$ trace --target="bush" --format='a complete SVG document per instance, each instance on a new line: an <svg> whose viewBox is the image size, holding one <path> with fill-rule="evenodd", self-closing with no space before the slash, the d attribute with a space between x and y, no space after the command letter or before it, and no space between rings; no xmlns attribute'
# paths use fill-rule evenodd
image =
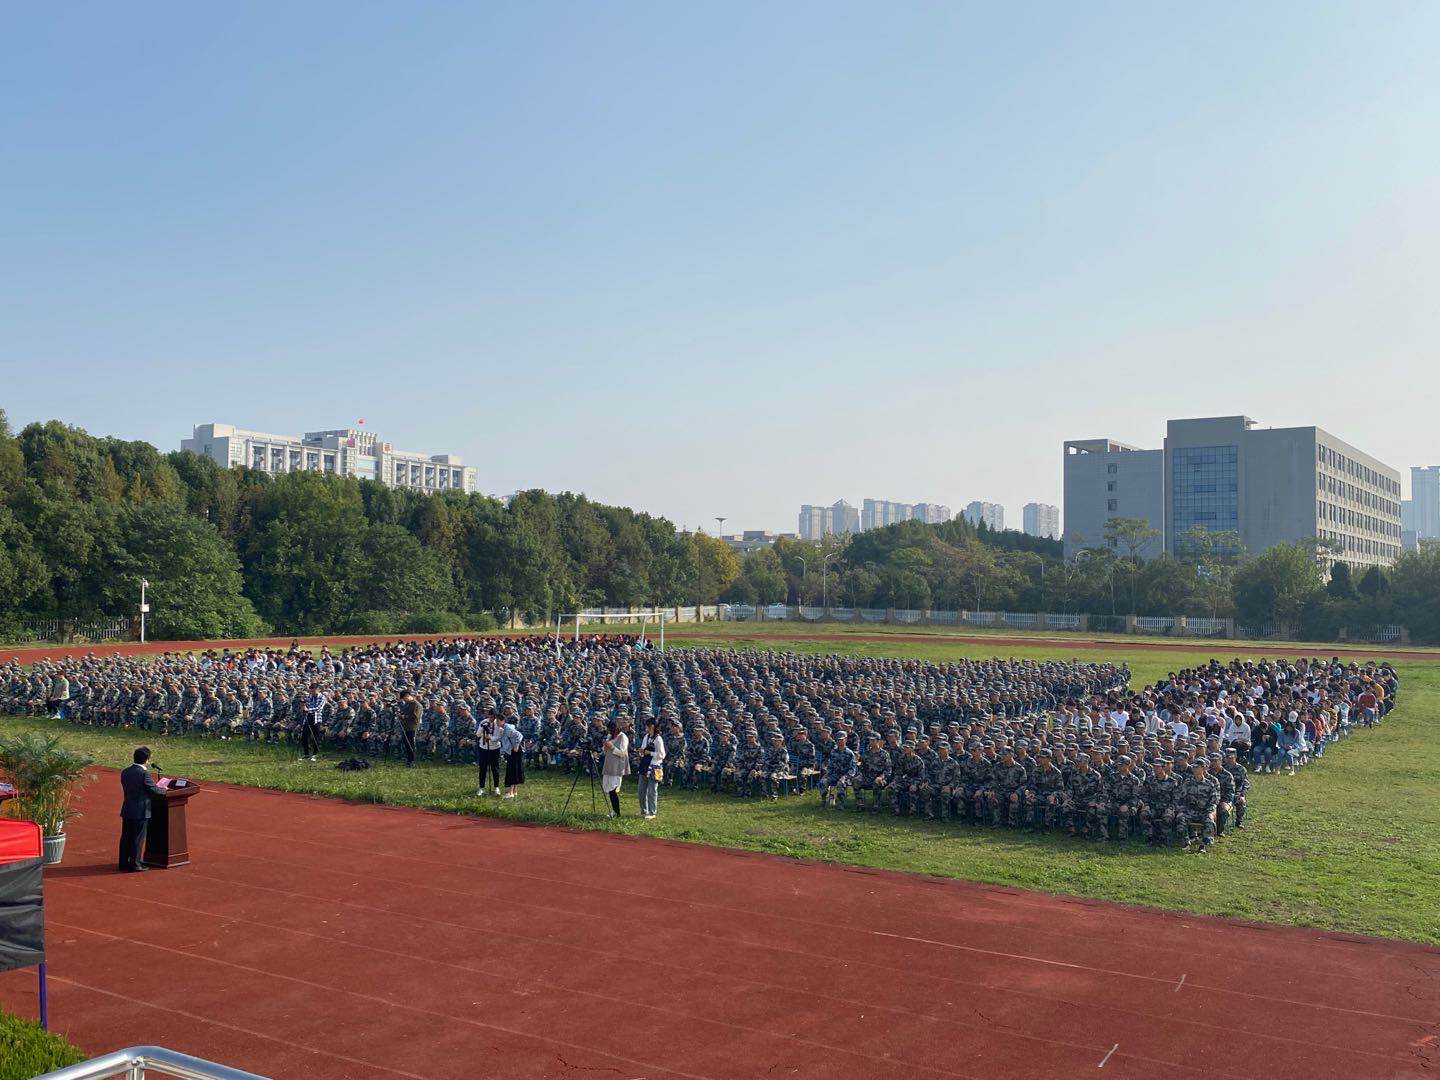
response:
<svg viewBox="0 0 1440 1080"><path fill-rule="evenodd" d="M23 1080L85 1060L86 1055L61 1037L42 1031L37 1024L0 1011L0 1080Z"/></svg>
<svg viewBox="0 0 1440 1080"><path fill-rule="evenodd" d="M439 634L462 633L466 630L466 623L460 616L447 612L435 612L437 613L413 614L406 618L402 627L402 632L414 634Z"/></svg>
<svg viewBox="0 0 1440 1080"><path fill-rule="evenodd" d="M374 610L358 612L346 619L341 628L342 633L361 635L391 635L398 631L401 620L395 613Z"/></svg>
<svg viewBox="0 0 1440 1080"><path fill-rule="evenodd" d="M464 620L466 630L474 632L484 632L499 630L499 622L494 615L488 612L480 612L467 615Z"/></svg>

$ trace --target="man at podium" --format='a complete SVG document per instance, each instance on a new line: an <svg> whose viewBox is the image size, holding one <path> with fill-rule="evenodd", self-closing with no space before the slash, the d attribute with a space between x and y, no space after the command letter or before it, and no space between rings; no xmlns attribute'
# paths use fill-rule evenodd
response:
<svg viewBox="0 0 1440 1080"><path fill-rule="evenodd" d="M152 814L150 797L152 793L159 794L162 790L150 776L148 768L151 752L148 747L140 746L133 752L133 764L122 771L120 779L123 793L122 816L122 832L120 841L118 870L124 872L143 872L146 868L141 861L148 822Z"/></svg>

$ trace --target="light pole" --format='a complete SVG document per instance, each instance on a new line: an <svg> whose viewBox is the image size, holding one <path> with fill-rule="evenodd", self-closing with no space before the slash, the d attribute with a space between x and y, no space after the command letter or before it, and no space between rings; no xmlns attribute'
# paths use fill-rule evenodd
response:
<svg viewBox="0 0 1440 1080"><path fill-rule="evenodd" d="M808 574L808 564L804 557L796 555L796 559L802 563L802 583L805 581ZM801 590L797 590L797 601L803 601L803 597Z"/></svg>
<svg viewBox="0 0 1440 1080"><path fill-rule="evenodd" d="M145 643L146 637L146 617L150 608L146 600L146 590L148 586L148 580L142 577L139 611L140 617L140 644Z"/></svg>
<svg viewBox="0 0 1440 1080"><path fill-rule="evenodd" d="M839 556L842 552L837 550L824 556L822 560L822 573L823 607L828 608L828 564L831 559Z"/></svg>

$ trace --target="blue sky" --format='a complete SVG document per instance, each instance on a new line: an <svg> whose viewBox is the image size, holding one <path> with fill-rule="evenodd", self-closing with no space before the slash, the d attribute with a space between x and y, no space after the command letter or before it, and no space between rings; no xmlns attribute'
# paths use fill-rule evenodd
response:
<svg viewBox="0 0 1440 1080"><path fill-rule="evenodd" d="M1269 425L1318 423L1402 470L1439 460L1440 272L1440 6L1422 4L1044 5L550 3L364 4L38 4L10 11L0 52L0 404L17 424L50 417L174 449L195 423L217 420L281 432L340 426L359 418L401 447L462 452L492 494L538 485L664 513L684 525L791 529L801 501L1001 501L1016 524L1025 500L1060 501L1060 442L1103 435L1158 446L1167 416L1246 413Z"/></svg>

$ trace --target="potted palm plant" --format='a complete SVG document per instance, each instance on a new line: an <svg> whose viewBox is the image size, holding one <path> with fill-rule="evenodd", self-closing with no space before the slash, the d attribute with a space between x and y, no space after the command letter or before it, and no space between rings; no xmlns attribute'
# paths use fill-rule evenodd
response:
<svg viewBox="0 0 1440 1080"><path fill-rule="evenodd" d="M0 778L14 785L18 793L14 803L14 816L37 823L42 828L45 865L59 864L62 857L66 839L65 822L78 815L74 809L76 795L88 780L87 771L93 761L90 757L62 746L59 737L23 733L10 738L0 738Z"/></svg>

